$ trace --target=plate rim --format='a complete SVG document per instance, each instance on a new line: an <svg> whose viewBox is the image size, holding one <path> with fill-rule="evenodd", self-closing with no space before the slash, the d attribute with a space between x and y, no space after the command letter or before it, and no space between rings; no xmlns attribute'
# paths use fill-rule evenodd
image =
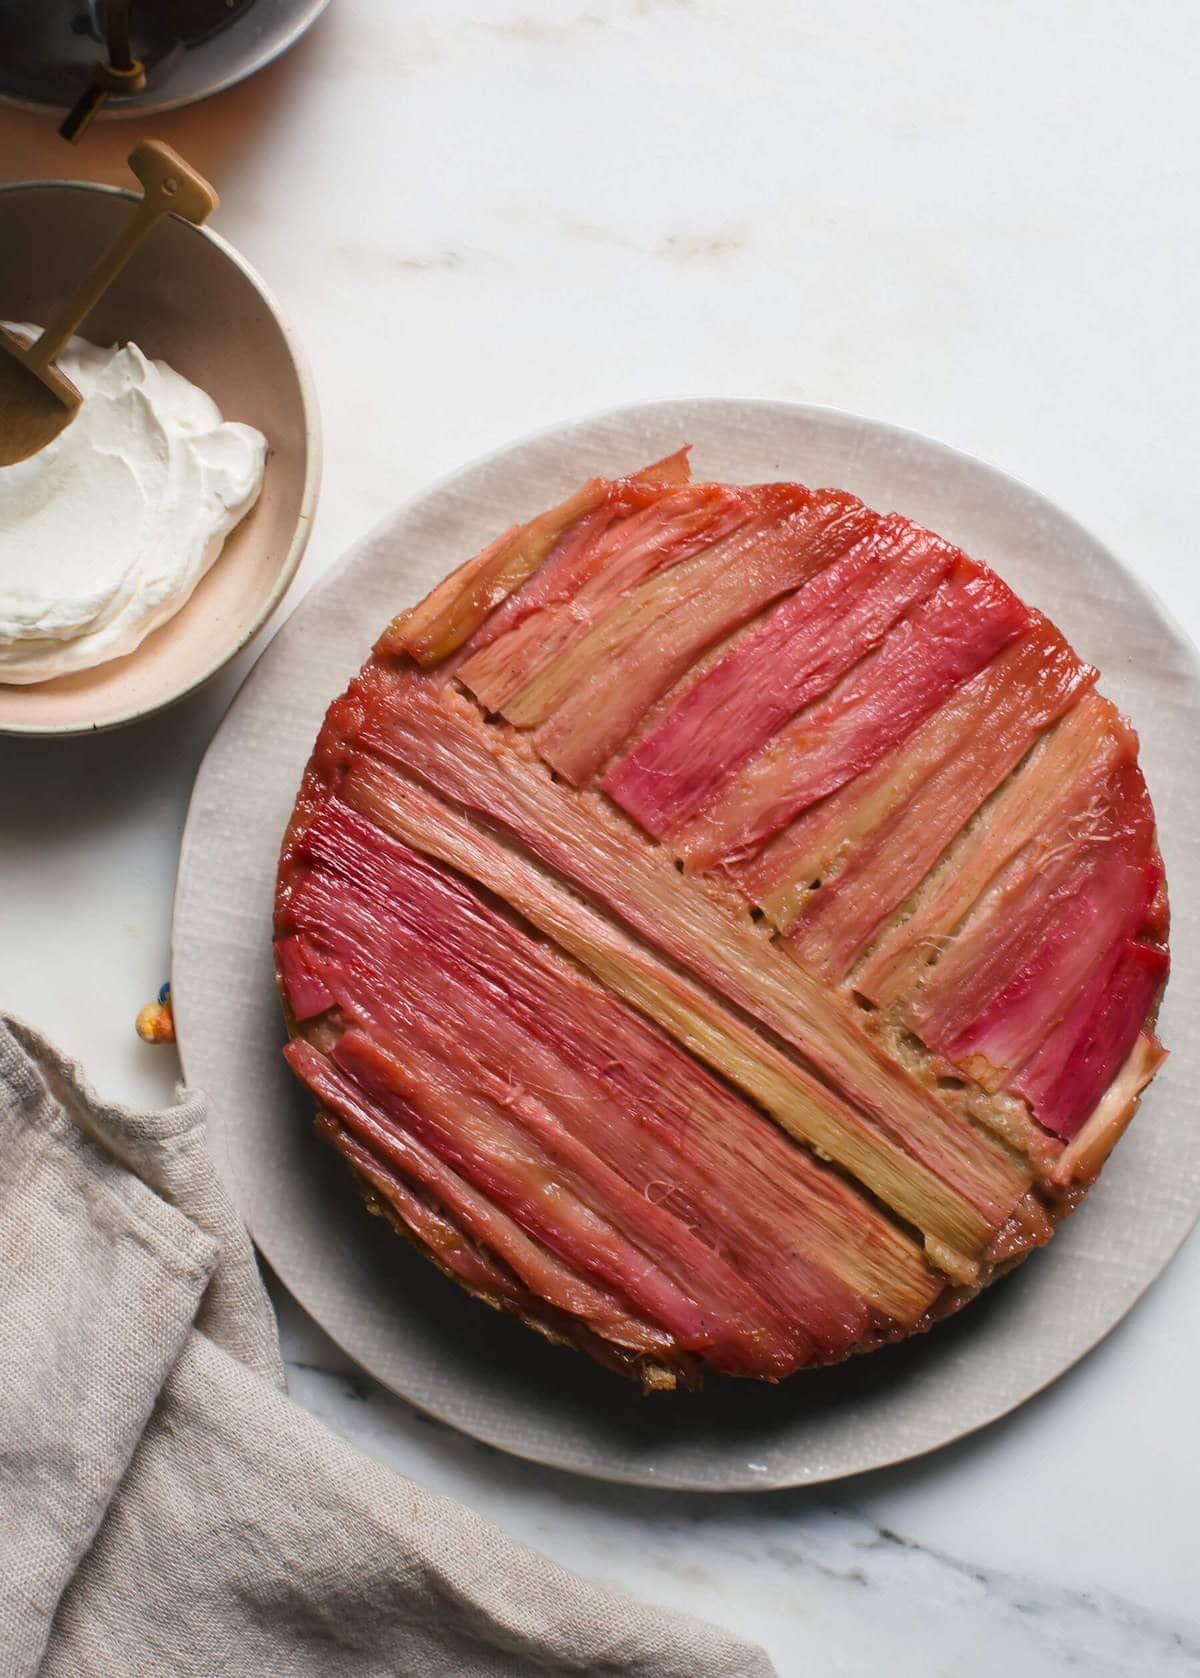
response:
<svg viewBox="0 0 1200 1678"><path fill-rule="evenodd" d="M672 396L610 407L541 426L471 457L416 491L382 517L340 555L297 602L276 635L307 602L336 586L341 573L388 527L469 474L526 447L597 426L680 409L779 411L819 422L867 426L983 472L1018 490L1033 505L1047 508L1101 554L1149 604L1188 662L1193 702L1200 702L1200 650L1154 588L1075 516L1022 479L983 458L916 429L833 406L757 396ZM249 1230L280 1283L346 1357L404 1403L467 1437L521 1460L602 1483L715 1495L782 1490L825 1484L918 1460L967 1438L1013 1414L1075 1368L1113 1333L1171 1264L1200 1221L1199 1195L1177 1238L1150 1277L1139 1283L1120 1311L1058 1367L1016 1397L932 1443L884 1451L862 1466L765 1477L747 1470L743 1475L731 1473L718 1484L621 1465L606 1467L573 1461L568 1444L558 1451L553 1440L523 1447L477 1418L469 1428L431 1403L413 1398L370 1369L307 1302L302 1291L278 1267L268 1246ZM195 840L199 814L197 791L225 725L258 667L258 659L228 704L198 765L181 838L170 938L172 979L177 955L180 886ZM181 1068L186 1081L186 1027L177 1042Z"/></svg>

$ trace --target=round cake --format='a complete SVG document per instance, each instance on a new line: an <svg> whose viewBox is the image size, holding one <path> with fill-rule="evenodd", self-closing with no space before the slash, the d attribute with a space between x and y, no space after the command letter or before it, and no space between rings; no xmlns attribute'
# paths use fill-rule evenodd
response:
<svg viewBox="0 0 1200 1678"><path fill-rule="evenodd" d="M560 505L504 532L387 628L361 672L330 708L306 771L280 858L275 947L293 1070L317 1099L317 1126L355 1172L370 1206L473 1295L655 1389L696 1383L706 1371L772 1381L925 1330L1051 1237L1094 1180L1164 1056L1152 1026L1167 972L1167 901L1155 825L1132 731L1058 630L985 565L902 514L875 512L841 489L692 482L684 450L631 476L592 479Z"/></svg>

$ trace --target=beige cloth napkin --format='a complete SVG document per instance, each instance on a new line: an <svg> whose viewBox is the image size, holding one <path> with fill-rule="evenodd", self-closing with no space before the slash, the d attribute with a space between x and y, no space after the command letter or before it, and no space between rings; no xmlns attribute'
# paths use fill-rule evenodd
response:
<svg viewBox="0 0 1200 1678"><path fill-rule="evenodd" d="M721 1632L593 1586L516 1543L460 1505L432 1494L356 1452L287 1398L273 1317L246 1234L205 1152L203 1097L184 1093L175 1107L144 1115L98 1101L74 1067L26 1025L0 1021L0 1675L73 1678L374 1678L500 1678L523 1673L635 1675L639 1678L771 1678L765 1655Z"/></svg>

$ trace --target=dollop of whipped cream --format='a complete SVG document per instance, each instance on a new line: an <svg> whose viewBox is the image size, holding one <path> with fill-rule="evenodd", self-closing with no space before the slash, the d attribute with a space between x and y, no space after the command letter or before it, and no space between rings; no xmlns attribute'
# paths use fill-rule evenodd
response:
<svg viewBox="0 0 1200 1678"><path fill-rule="evenodd" d="M224 421L212 398L161 361L150 360L133 344L105 349L73 337L56 361L84 398L74 417L50 444L26 460L0 470L0 682L28 684L93 666L128 653L181 608L217 558L226 538L259 497L265 467L266 439L249 425ZM14 323L8 329L31 339L38 329Z"/></svg>

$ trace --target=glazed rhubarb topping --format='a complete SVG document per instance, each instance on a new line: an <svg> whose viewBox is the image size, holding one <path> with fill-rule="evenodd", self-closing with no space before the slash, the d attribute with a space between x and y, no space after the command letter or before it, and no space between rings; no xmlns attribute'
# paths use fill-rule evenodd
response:
<svg viewBox="0 0 1200 1678"><path fill-rule="evenodd" d="M714 796L672 835L672 846L696 869L745 860L793 816L870 767L962 683L1019 634L1030 619L1026 610L1000 580L960 559L944 585L900 622L875 651L869 652L825 698L805 707L740 770L727 778Z"/></svg>
<svg viewBox="0 0 1200 1678"><path fill-rule="evenodd" d="M1096 672L1081 662L1054 628L1039 616L1026 633L965 684L877 764L799 816L738 873L741 886L781 931L793 923L819 883L823 888L851 862L866 863L871 853L909 833L928 861L916 869L914 881L921 879L946 843L1025 754L1049 723L1057 719L1096 678ZM920 821L912 819L913 806L925 806ZM950 796L956 801L953 809L940 807ZM925 834L925 811L931 827Z"/></svg>
<svg viewBox="0 0 1200 1678"><path fill-rule="evenodd" d="M1048 835L1066 833L1073 822L1077 828L1112 771L1131 758L1137 744L1108 701L1090 692L1044 737L993 800L988 802L948 855L945 867L937 871L909 914L887 928L853 976L856 989L882 1007L916 990L926 970L953 943L956 931L990 884L1016 858L1022 858L1022 876L1030 879L1054 845Z"/></svg>
<svg viewBox="0 0 1200 1678"><path fill-rule="evenodd" d="M753 1014L801 1053L803 1061L788 1070L786 1090L765 1098L765 1067L781 1063L765 1043L694 987L687 988L689 1018L711 1019L703 1038L716 1069L742 1082L788 1128L799 1128L834 1158L854 1169L870 1187L926 1232L971 1248L1005 1216L1024 1188L1022 1174L863 1033L855 1010L765 944L750 924L677 875L665 856L647 848L594 798L586 803L494 734L464 702L438 698L426 684L401 680L390 691L384 727L365 726L363 742L397 759L480 813L502 823L540 858L735 1005ZM477 877L527 911L542 880L484 837L432 812L423 830L456 847L443 853L455 866L477 870ZM678 1005L681 980L627 940L615 944L626 994L643 994L664 1018ZM543 920L556 910L570 937L576 925L605 930L610 924L552 900ZM968 1205L956 1205L916 1168L917 1160L946 1181ZM807 1061L852 1099L841 1103L803 1069ZM413 830L418 797L411 789L403 806L407 838ZM898 1172L888 1136L911 1153L913 1162ZM475 847L470 862L461 847Z"/></svg>
<svg viewBox="0 0 1200 1678"><path fill-rule="evenodd" d="M571 687L569 654L597 621L619 604L628 591L718 542L749 521L755 506L750 494L701 484L660 495L651 505L606 527L587 542L570 567L574 590L564 601L552 596L466 661L459 670L460 679L488 709L502 711L509 721L528 727L544 719Z"/></svg>
<svg viewBox="0 0 1200 1678"><path fill-rule="evenodd" d="M642 825L660 837L678 826L717 789L723 780L809 701L825 693L900 619L908 608L934 591L955 558L954 549L908 521L893 517L881 521L847 553L831 559L805 588L791 595L717 664L605 780L605 789ZM844 513L831 526L842 531L850 521ZM854 534L862 529L861 520L850 527Z"/></svg>
<svg viewBox="0 0 1200 1678"><path fill-rule="evenodd" d="M690 1130L702 1165L704 1115L714 1113L721 1158L736 1154L767 1161L761 1176L791 1181L791 1221L825 1224L835 1260L863 1285L864 1259L838 1248L871 1235L853 1197L811 1165L797 1174L791 1151L738 1103L660 1038L510 924L455 879L396 841L385 841L362 819L335 800L306 834L305 849L318 864L298 896L294 912L323 952L325 972L350 1018L365 1020L393 1046L389 1086L410 1107L428 1108L427 1129L416 1133L527 1228L535 1230L566 1259L588 1259L610 1285L621 1252L583 1221L587 1198L633 1228L633 1238L691 1286L707 1280L712 1296L752 1322L753 1300L729 1269L708 1256L665 1203L634 1222L619 1172L630 1173L639 1197L669 1169L692 1219L703 1202L703 1174L689 1194L679 1181L680 1163L656 1148L654 1130L690 1155ZM813 1235L801 1226L789 1256L750 1234L738 1273L762 1272L776 1297L790 1301L793 1318L808 1296L813 1327L828 1348L846 1318L855 1337L863 1331L863 1299L809 1258ZM927 1274L914 1247L888 1240L887 1224L875 1219L897 1279L880 1280L889 1314L912 1321L930 1298ZM538 1076L514 1088L511 1073L488 1071L489 1060L528 1041ZM369 1083L369 1056L344 1038L333 1053L342 1069ZM436 1003L443 1071L413 1042ZM629 1116L605 1146L617 1076L633 1090L620 1101ZM658 1087L671 1090L669 1123L660 1129L649 1106ZM473 1117L462 1107L462 1089L473 1082L489 1091ZM624 1290L645 1306L647 1285L635 1266L623 1279ZM536 1190L551 1173L555 1195L548 1209L538 1203ZM661 1296L653 1314L680 1332ZM835 1238L843 1203L851 1212L840 1241ZM479 1125L493 1129L491 1146L479 1146ZM611 1064L617 1043L624 1048L624 1070ZM739 1162L736 1173L752 1186L756 1175ZM757 1219L754 1192L749 1193L745 1217ZM495 974L505 974L504 992L495 995ZM529 1167L529 1155L543 1155L540 1171ZM594 1079L608 1067L608 1081L597 1090ZM327 875L333 871L341 884L331 891ZM552 1168L542 1153L551 1138Z"/></svg>
<svg viewBox="0 0 1200 1678"><path fill-rule="evenodd" d="M395 1226L471 1293L651 1388L695 1382L704 1370L773 1380L920 1329L995 1271L1042 1244L1115 1145L1163 1054L1148 1025L1166 977L1167 899L1136 739L1058 631L986 569L922 526L838 490L690 483L684 450L627 477L599 478L495 540L387 629L367 667L328 712L285 840L277 898L275 962L294 1035L286 1056L320 1105L319 1128Z"/></svg>
<svg viewBox="0 0 1200 1678"><path fill-rule="evenodd" d="M680 451L627 480L592 479L560 505L503 534L445 580L422 603L396 620L380 645L382 652L409 653L425 667L439 662L455 651L480 627L491 611L521 587L588 516L604 509L610 518L654 503L668 488L688 481L686 451Z"/></svg>
<svg viewBox="0 0 1200 1678"><path fill-rule="evenodd" d="M909 792L860 843L842 854L840 867L808 896L788 939L803 964L837 980L843 978L881 923L922 880L956 834L1023 757L1045 727L1070 703L1089 673L1074 659L1047 657L1049 634L1034 633L1001 653L916 732L925 738L908 746L910 760L918 754L934 760L923 780L907 766L898 771ZM789 884L806 886L812 875ZM815 871L818 877L826 873L827 864Z"/></svg>
<svg viewBox="0 0 1200 1678"><path fill-rule="evenodd" d="M1112 1079L1133 1048L1150 1007L1166 979L1169 961L1163 946L1122 938L1100 963L1065 1019L1043 1040L1036 1054L1024 1065L1009 1087L1028 1100L1042 1125L1068 1140L1077 1134Z"/></svg>
<svg viewBox="0 0 1200 1678"><path fill-rule="evenodd" d="M911 1012L924 1039L970 1069L986 1087L997 1087L1006 1071L1020 1065L1073 1002L1092 969L1117 938L1129 936L1144 922L1161 874L1155 851L1152 812L1137 765L1128 765L1110 778L1097 798L1058 832L1056 844L1036 860L1021 857L1003 874L978 912L968 919L917 995Z"/></svg>
<svg viewBox="0 0 1200 1678"><path fill-rule="evenodd" d="M754 493L756 512L734 535L636 590L590 632L563 662L561 675L569 682L560 705L536 734L540 754L576 786L592 776L627 739L649 709L711 644L740 627L771 601L790 592L823 567L833 553L852 542L870 516L848 498L812 497L792 486L769 486Z"/></svg>

